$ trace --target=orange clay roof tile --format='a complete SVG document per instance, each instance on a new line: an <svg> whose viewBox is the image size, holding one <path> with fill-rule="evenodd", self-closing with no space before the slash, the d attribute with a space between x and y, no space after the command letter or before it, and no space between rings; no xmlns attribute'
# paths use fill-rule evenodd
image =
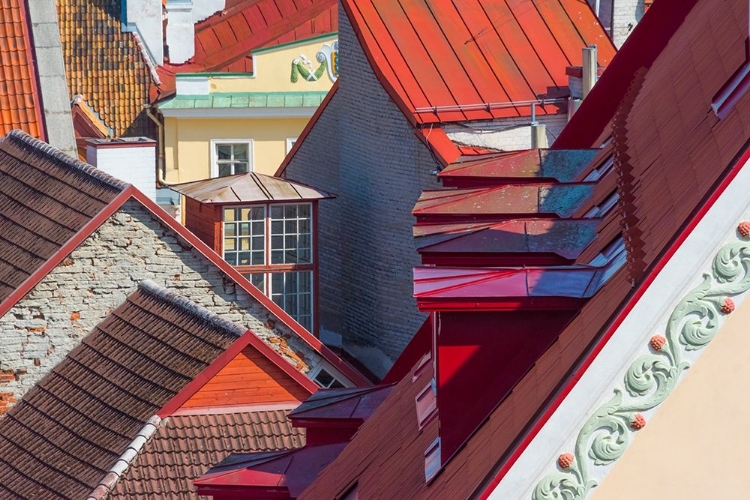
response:
<svg viewBox="0 0 750 500"><path fill-rule="evenodd" d="M80 94L116 136L129 135L148 135L151 125L143 110L143 105L149 102L149 91L151 83L151 76L147 65L132 33L121 31L121 2L117 0L56 0L61 39L69 92L72 101L74 95Z"/></svg>
<svg viewBox="0 0 750 500"><path fill-rule="evenodd" d="M4 0L0 5L0 63L2 67L0 74L0 134L4 134L13 129L20 129L40 139L42 117L41 112L42 108L37 87L33 53L29 41L28 25L25 20L26 12L23 0Z"/></svg>

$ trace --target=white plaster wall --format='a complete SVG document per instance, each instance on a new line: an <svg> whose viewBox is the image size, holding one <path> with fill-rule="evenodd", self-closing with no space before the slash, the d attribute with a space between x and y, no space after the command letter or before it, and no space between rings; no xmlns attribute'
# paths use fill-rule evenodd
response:
<svg viewBox="0 0 750 500"><path fill-rule="evenodd" d="M531 148L531 141L532 133L530 117L523 118L514 118L498 119L491 122L471 122L460 125L446 124L444 129L450 139L461 144L479 147L511 151ZM567 122L567 115L542 115L537 117L537 122L546 125L548 146L553 143Z"/></svg>
<svg viewBox="0 0 750 500"><path fill-rule="evenodd" d="M156 168L155 143L149 146L127 147L109 147L97 148L90 145L87 148L87 160L92 165L120 180L132 184L151 199L155 201L156 197Z"/></svg>
<svg viewBox="0 0 750 500"><path fill-rule="evenodd" d="M163 64L163 56L162 5L161 0L127 0L126 5L126 13L128 25L134 25L137 29L140 36L157 65Z"/></svg>

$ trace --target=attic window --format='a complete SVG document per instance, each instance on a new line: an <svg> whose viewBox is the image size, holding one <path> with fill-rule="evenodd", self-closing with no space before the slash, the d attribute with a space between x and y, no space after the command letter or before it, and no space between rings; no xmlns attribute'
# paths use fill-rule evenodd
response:
<svg viewBox="0 0 750 500"><path fill-rule="evenodd" d="M426 482L430 482L437 474L441 467L441 441L439 436L427 449L424 453L425 461L425 478Z"/></svg>
<svg viewBox="0 0 750 500"><path fill-rule="evenodd" d="M603 202L589 210L583 217L588 218L602 217L605 215L616 205L619 200L619 195L614 191L610 196L606 198Z"/></svg>
<svg viewBox="0 0 750 500"><path fill-rule="evenodd" d="M418 427L421 430L437 413L435 383L434 377L421 392L415 398Z"/></svg>
<svg viewBox="0 0 750 500"><path fill-rule="evenodd" d="M412 380L413 383L418 379L428 366L432 358L431 351L428 351L418 362L416 366Z"/></svg>
<svg viewBox="0 0 750 500"><path fill-rule="evenodd" d="M584 178L584 182L593 182L597 181L607 173L610 171L614 164L614 159L612 154L602 164L591 172Z"/></svg>
<svg viewBox="0 0 750 500"><path fill-rule="evenodd" d="M318 370L316 374L311 376L314 382L322 388L326 389L331 388L344 388L345 386L325 369L321 367Z"/></svg>

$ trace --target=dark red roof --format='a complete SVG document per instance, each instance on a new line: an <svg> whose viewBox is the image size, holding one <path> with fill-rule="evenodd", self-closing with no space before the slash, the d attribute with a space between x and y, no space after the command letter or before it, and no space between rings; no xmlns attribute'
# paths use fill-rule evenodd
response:
<svg viewBox="0 0 750 500"><path fill-rule="evenodd" d="M193 482L211 467L233 453L275 451L297 448L304 444L304 430L292 427L284 410L247 410L235 412L171 416L163 423L131 464L125 474L116 484L108 498L134 500L198 498Z"/></svg>
<svg viewBox="0 0 750 500"><path fill-rule="evenodd" d="M15 406L0 421L0 488L3 497L84 498L93 491L151 417L183 387L204 369L237 338L237 327L155 285L145 283L104 320Z"/></svg>
<svg viewBox="0 0 750 500"><path fill-rule="evenodd" d="M435 123L530 115L530 105L513 105L507 103L568 96L566 66L581 64L581 48L594 44L598 46L599 64L607 66L616 50L587 3L570 0L555 0L541 3L528 0L493 2L475 0L452 3L447 1L396 3L377 0L343 0L343 5L367 57L383 85L412 123ZM539 114L558 113L558 107L550 105L536 110Z"/></svg>
<svg viewBox="0 0 750 500"><path fill-rule="evenodd" d="M357 420L359 425L370 416L390 392L391 386L378 386L366 388L349 388L323 389L318 391L307 399L291 413L290 417L296 426L308 427L311 420Z"/></svg>
<svg viewBox="0 0 750 500"><path fill-rule="evenodd" d="M227 2L224 10L195 25L195 54L186 64L171 64L167 62L158 68L161 84L159 90L162 95L169 95L175 91L175 74L199 72L252 72L252 50L305 39L338 31L338 0L243 0Z"/></svg>
<svg viewBox="0 0 750 500"><path fill-rule="evenodd" d="M597 95L587 107L586 101L566 130L564 147L591 147L610 126L616 166L597 182L601 186L616 186L622 203L603 220L599 236L589 247L606 248L609 236L621 234L623 218L639 233L628 248L629 264L612 275L541 355L428 485L424 478L424 452L438 434L437 418L420 432L414 420L414 398L433 374L424 372L414 384L409 376L402 380L370 420L364 424L349 446L300 498L334 498L357 481L359 497L398 497L420 499L486 498L492 484L496 484L588 366L671 255L750 157L746 141L750 134L750 95L746 93L723 120L714 115L710 101L746 59L747 7L746 0L659 0L648 12L588 98ZM606 193L597 190L586 203L596 205ZM637 263L643 271L636 276L632 272ZM649 69L637 74L642 65Z"/></svg>

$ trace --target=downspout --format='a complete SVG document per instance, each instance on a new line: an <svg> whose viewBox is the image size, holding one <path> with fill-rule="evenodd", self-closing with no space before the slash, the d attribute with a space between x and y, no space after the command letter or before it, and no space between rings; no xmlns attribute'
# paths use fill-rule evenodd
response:
<svg viewBox="0 0 750 500"><path fill-rule="evenodd" d="M157 127L158 143L158 157L156 171L156 177L159 184L170 187L172 185L165 180L166 173L165 158L165 136L163 123L154 115L152 111L153 109L151 105L145 104L144 106L147 116L154 122Z"/></svg>

